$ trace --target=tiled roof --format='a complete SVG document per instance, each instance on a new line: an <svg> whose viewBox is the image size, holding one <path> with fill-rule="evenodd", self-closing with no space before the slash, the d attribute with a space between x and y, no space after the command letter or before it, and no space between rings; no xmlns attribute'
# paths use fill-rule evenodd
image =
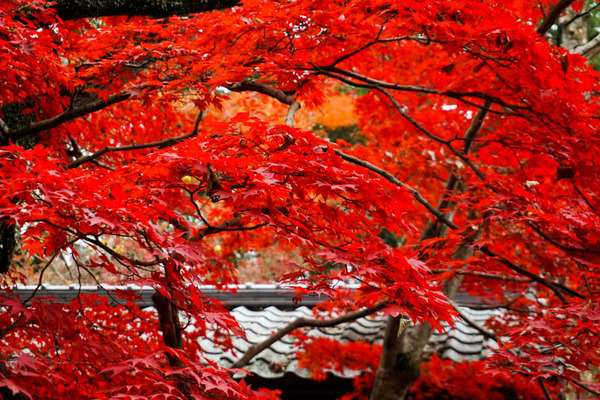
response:
<svg viewBox="0 0 600 400"><path fill-rule="evenodd" d="M250 308L261 308L271 305L286 309L292 309L297 306L293 301L295 294L290 289L272 284L247 284L228 286L229 291L220 290L213 286L205 286L200 289L209 298L219 300L231 307L244 306ZM80 294L97 294L101 296L106 296L113 291L129 291L135 293L141 298L135 302L142 308L153 306L151 298L155 291L152 287L131 285L121 286L101 285L103 286L91 285L82 286L74 285L67 286L61 285L44 285L40 287L18 285L13 288L14 294L23 299L28 298L35 293L35 297L54 297L58 303L67 303L73 300ZM324 300L323 296L309 296L303 296L299 305L311 307ZM115 300L114 292L110 299Z"/></svg>
<svg viewBox="0 0 600 400"><path fill-rule="evenodd" d="M273 332L299 317L314 317L310 308L324 299L318 297L304 296L299 308L292 301L293 293L274 285L257 285L250 284L237 286L235 293L220 291L213 287L206 287L202 289L207 297L219 299L230 307L232 313L247 333L247 339L233 338L234 350L225 352L220 348L215 346L209 338L202 340L201 344L209 358L221 365L228 366L242 356L249 346L262 342ZM485 358L496 345L493 341L485 340L481 334L461 320L457 320L454 329L447 328L447 333L433 332L427 351L434 351L442 357L458 361L469 361ZM258 355L245 368L255 374L264 378L279 378L288 372L304 378L310 377L308 372L299 368L295 355L298 348L294 345L292 336L287 336ZM324 336L344 342L362 340L369 343L382 344L385 325L385 321L379 314L331 328L318 328L310 329L307 334L315 337ZM66 286L46 286L37 290L36 296L54 296L57 302L70 302L80 293L106 295L113 290L128 290L140 293L141 299L136 303L143 308L152 307L151 295L155 292L151 287L123 286L119 287L103 286L70 287ZM488 310L476 310L462 306L459 310L481 325L498 311ZM21 298L28 298L36 288L19 286L13 289L14 294ZM454 300L458 305L475 304L476 300L460 292ZM342 376L350 377L354 374L349 371Z"/></svg>
<svg viewBox="0 0 600 400"><path fill-rule="evenodd" d="M269 307L259 311L254 311L244 307L236 307L231 312L246 331L247 338L233 338L234 351L224 351L220 348L215 346L209 338L203 339L201 345L209 358L223 366L229 366L240 357L250 346L262 342L272 333L299 317L313 317L312 311L306 307L300 307L292 311L283 311L275 307ZM457 319L455 329L447 328L447 333L433 333L427 351L436 351L441 357L459 361L479 360L488 356L491 348L496 346L495 342L484 339L482 335L462 321ZM287 336L258 355L244 368L255 374L265 378L278 378L287 373L292 373L305 378L309 377L309 373L299 367L295 354L298 349L294 344L292 337ZM385 321L380 315L363 318L332 328L314 328L309 330L307 334L314 337L327 337L344 342L362 340L369 343L382 344L385 325ZM480 324L493 315L494 311L479 311L460 306L461 311ZM356 373L347 370L342 376L351 377Z"/></svg>

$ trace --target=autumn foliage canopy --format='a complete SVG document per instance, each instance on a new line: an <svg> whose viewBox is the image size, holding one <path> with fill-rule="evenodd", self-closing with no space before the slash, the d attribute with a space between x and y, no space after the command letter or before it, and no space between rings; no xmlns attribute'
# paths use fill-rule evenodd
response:
<svg viewBox="0 0 600 400"><path fill-rule="evenodd" d="M464 367L484 394L501 381L525 398L582 390L599 395L600 385L588 379L600 365L600 129L599 75L584 57L557 46L550 35L535 31L555 4L547 0L479 1L474 0L390 1L246 1L227 9L166 17L141 14L72 19L61 16L60 2L12 0L0 2L0 226L3 273L0 277L0 385L14 394L34 398L214 398L243 399L276 396L232 379L230 372L204 358L197 340L211 330L225 349L242 330L222 305L203 296L201 285L234 285L248 266L271 265L269 278L295 287L299 294L327 294L348 310L376 307L384 314L437 328L458 316L451 299L458 289L478 299L481 305L502 309L502 315L482 327L499 345L492 358ZM44 283L47 276L68 268L73 282L151 285L170 308L194 322L195 330L184 330L179 345L166 342L167 332L181 332L178 318L166 320L132 306L115 306L106 298L81 296L69 305L42 299L15 299L9 292L14 285ZM340 365L367 372L352 398L368 396L381 350L321 343L343 359L324 365L308 342L304 356L316 375ZM451 382L450 363L435 357L423 365L416 398L427 398L427 389L442 387L447 398L468 397L463 386ZM338 282L359 282L359 290L337 292ZM580 13L584 2L575 1L571 9Z"/></svg>

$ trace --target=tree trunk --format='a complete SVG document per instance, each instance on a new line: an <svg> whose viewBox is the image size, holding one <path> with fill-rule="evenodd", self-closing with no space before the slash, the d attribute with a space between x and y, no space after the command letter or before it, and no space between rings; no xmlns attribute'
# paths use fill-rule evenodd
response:
<svg viewBox="0 0 600 400"><path fill-rule="evenodd" d="M432 333L432 329L429 323L418 324L411 329L401 330L401 316L389 320L385 333L383 350L370 398L370 400L400 400L404 398L413 383L419 377L419 369L423 354L423 349L428 342ZM465 189L463 183L452 174L446 185L446 191L438 205L438 210L450 209L445 215L448 220L452 222L455 212L455 203L448 200L448 196L451 192ZM462 151L465 155L469 153L474 139L478 135L491 104L487 101L484 106L476 115L470 127L465 135L464 147ZM419 241L446 236L449 228L445 225L435 222L430 222L424 230ZM474 237L469 238L455 253L454 259L467 259L472 253L472 247L467 245L483 232L481 226ZM460 276L449 281L444 285L443 292L450 300L454 297L460 285Z"/></svg>
<svg viewBox="0 0 600 400"><path fill-rule="evenodd" d="M58 14L63 20L71 20L75 19L108 16L125 15L129 16L138 15L143 15L157 17L166 17L174 15L184 15L222 9L232 7L238 4L241 0L130 0L58 0L56 3Z"/></svg>
<svg viewBox="0 0 600 400"><path fill-rule="evenodd" d="M576 18L577 14L570 7L565 11L565 15L560 18L558 22L560 35L559 39L561 47L562 47L572 52L577 48L584 45L588 42L587 25L587 21L586 17L580 17Z"/></svg>
<svg viewBox="0 0 600 400"><path fill-rule="evenodd" d="M159 321L163 335L163 340L166 345L171 348L181 350L183 349L183 344L182 329L179 317L179 309L173 302L157 291L152 296L152 300L159 317ZM184 376L178 374L176 377L180 391L191 400L190 387ZM185 364L177 357L171 354L167 354L169 365L178 369L184 368Z"/></svg>

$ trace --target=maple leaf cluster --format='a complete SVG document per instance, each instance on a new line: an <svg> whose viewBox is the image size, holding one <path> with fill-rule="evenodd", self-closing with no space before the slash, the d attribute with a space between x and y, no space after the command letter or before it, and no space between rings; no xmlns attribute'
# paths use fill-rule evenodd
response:
<svg viewBox="0 0 600 400"><path fill-rule="evenodd" d="M54 2L13 0L0 3L0 230L5 258L13 262L1 276L0 385L15 393L48 398L189 398L277 396L255 392L203 357L197 340L214 328L223 347L231 346L230 336L244 333L224 307L202 295L202 284L224 288L238 280L241 252L260 254L262 249L291 254L273 276L304 294L326 294L353 309L367 308L437 328L459 315L450 300L459 287L485 306L504 310L480 330L500 344L495 356L475 367L491 373L477 390L489 393L493 374L513 373L546 390L563 391L560 382L598 394L598 383L583 383L582 376L600 366L598 319L600 292L600 193L599 76L583 57L554 45L533 28L551 13L550 1L406 1L362 0L349 2L249 0L225 10L164 18L136 15L63 20ZM18 283L43 283L45 272L66 268L75 281L150 286L178 312L194 321L195 331L184 331L178 318L170 320L93 297L63 305L47 300L13 298L10 287ZM378 357L371 348L352 347L366 357L356 361L337 344L312 343L341 357L329 364L313 364L314 372L368 364L374 377ZM340 125L323 130L308 123L310 114L329 109L342 96L345 111L322 121ZM323 137L339 127L351 127L354 136ZM338 282L360 283L359 291L337 291ZM464 396L438 377L432 380L453 396ZM177 346L165 341L167 331L180 332ZM439 376L448 365L441 361L429 365ZM368 391L369 378L357 382L358 391ZM535 390L518 380L517 391ZM19 238L16 256L10 243Z"/></svg>

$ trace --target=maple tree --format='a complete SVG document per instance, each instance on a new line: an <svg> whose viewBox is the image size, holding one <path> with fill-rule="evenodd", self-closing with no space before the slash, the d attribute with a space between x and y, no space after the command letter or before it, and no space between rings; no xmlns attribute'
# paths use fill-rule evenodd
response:
<svg viewBox="0 0 600 400"><path fill-rule="evenodd" d="M337 319L304 321L292 326L333 324L378 311L391 316L378 367L373 365L376 349L320 343L342 358L321 368L337 368L344 363L370 371L356 386L373 399L403 398L418 375L424 347L432 331L459 314L451 299L459 289L479 297L485 306L503 309L503 315L476 329L500 346L489 360L466 367L450 367L438 358L424 363L419 388L440 388L449 396L464 397L463 388L439 377L452 368L481 380L480 393L498 391L498 376L516 391L550 398L552 392L576 389L599 396L600 384L582 381L585 374L599 367L600 141L598 130L598 75L584 58L594 56L594 39L580 48L560 48L547 33L565 11L587 15L592 5L582 1L515 0L509 1L437 0L428 2L365 0L346 2L313 1L175 2L182 7L154 13L150 2L113 2L125 8L77 8L78 1L12 0L0 2L0 223L1 245L0 384L3 396L54 398L252 398L277 395L253 390L204 357L197 341L209 328L219 333L216 340L226 348L232 335L244 334L222 305L202 295L201 284L224 286L236 282L236 250L294 252L277 278L297 287L298 293L321 293L343 302L351 311ZM117 307L100 298L82 296L68 305L33 298L16 300L10 294L12 285L33 279L43 284L45 272L60 261L73 267L77 278L153 286L158 316L137 309L132 303ZM328 140L303 123L303 110L317 110L339 95L350 100L356 118L336 131L338 141ZM236 113L226 118L216 112L233 101L235 92L260 96L236 98ZM346 280L360 281L361 290L340 293L333 284ZM407 319L417 323L414 329L404 330ZM360 361L351 357L352 351L366 354Z"/></svg>

